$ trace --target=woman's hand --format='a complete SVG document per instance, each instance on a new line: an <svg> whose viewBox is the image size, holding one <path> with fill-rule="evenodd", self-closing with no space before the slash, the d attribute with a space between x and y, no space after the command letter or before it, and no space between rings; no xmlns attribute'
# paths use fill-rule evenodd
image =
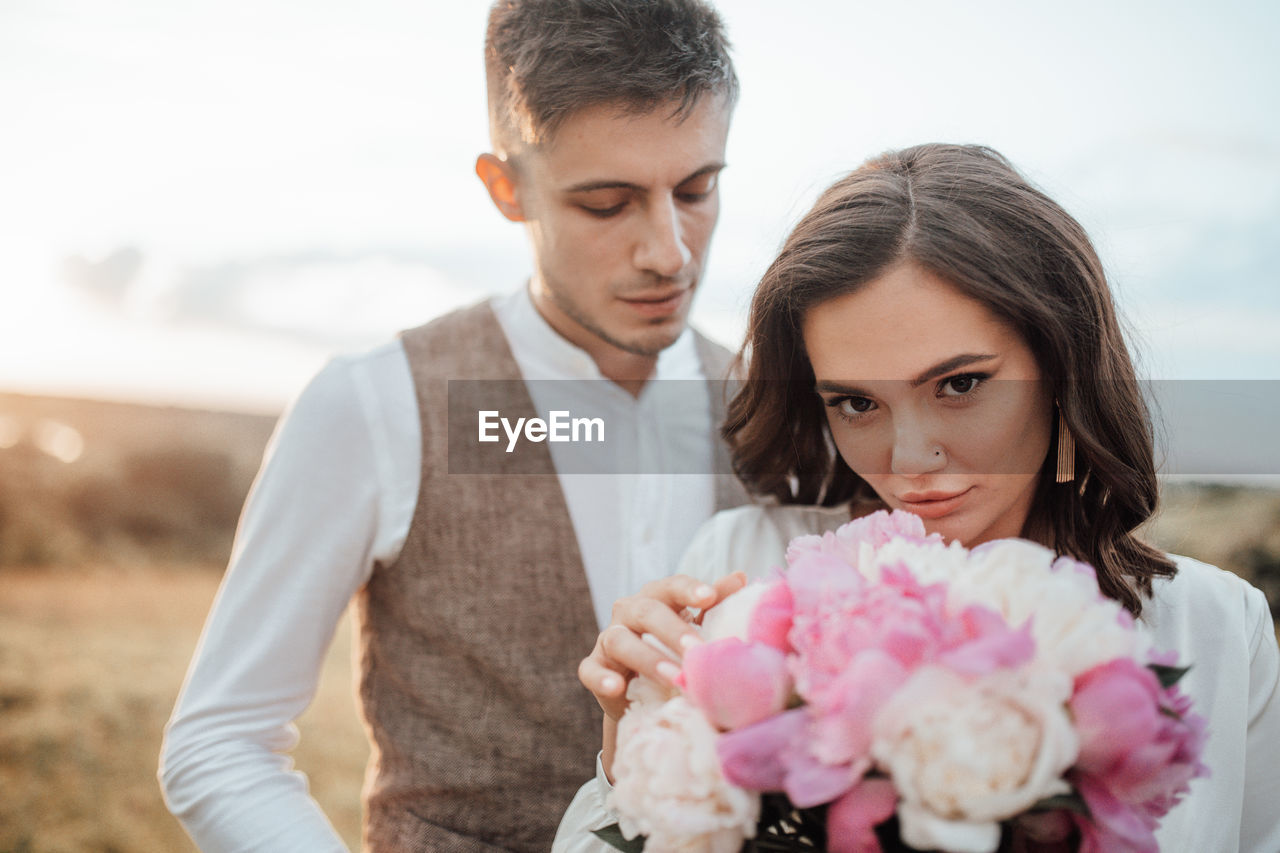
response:
<svg viewBox="0 0 1280 853"><path fill-rule="evenodd" d="M746 574L736 571L709 585L686 575L670 576L646 585L638 594L620 599L613 605L611 623L600 634L593 650L579 665L578 673L581 683L594 694L604 713L601 762L607 778L612 782L612 766L616 745L616 724L627 708L626 690L630 679L639 673L663 684L670 684L680 671L677 663L655 645L643 639L647 634L680 656L686 649L701 642L701 638L682 614L685 608L695 608L704 612L746 585Z"/></svg>
<svg viewBox="0 0 1280 853"><path fill-rule="evenodd" d="M746 574L735 572L709 585L686 575L670 576L646 585L638 594L620 599L613 606L611 622L599 636L592 652L579 665L578 673L581 683L594 694L608 719L617 722L628 705L625 697L627 682L637 674L642 674L662 684L670 684L679 672L679 665L642 636L648 634L678 655L701 640L694 628L681 615L685 608L708 609L746 584Z"/></svg>

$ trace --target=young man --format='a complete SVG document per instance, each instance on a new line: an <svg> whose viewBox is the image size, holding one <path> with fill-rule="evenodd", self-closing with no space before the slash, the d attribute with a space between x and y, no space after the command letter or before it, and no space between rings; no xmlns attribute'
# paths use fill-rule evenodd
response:
<svg viewBox="0 0 1280 853"><path fill-rule="evenodd" d="M615 477L568 472L563 445L525 443L522 474L456 467L478 450L475 409L458 413L455 403L471 385L509 389L496 405L510 421L547 411L548 394L586 395L632 460L696 457L710 462L723 401L703 380L723 378L729 355L684 327L718 213L717 184L737 85L719 18L702 0L501 0L491 11L486 47L493 152L480 156L475 169L501 213L529 230L534 268L527 287L437 320L367 354L335 360L313 380L282 423L246 507L230 566L166 733L160 775L168 804L203 850L342 850L342 845L285 754L298 739L292 723L314 696L320 665L342 611L354 597L359 621L360 699L374 751L366 786L366 850L547 850L563 808L591 770L600 735L600 711L575 675L615 600L670 572L693 532L714 510L746 499L731 476L678 476L638 465ZM654 380L686 380L680 406L659 407Z"/></svg>

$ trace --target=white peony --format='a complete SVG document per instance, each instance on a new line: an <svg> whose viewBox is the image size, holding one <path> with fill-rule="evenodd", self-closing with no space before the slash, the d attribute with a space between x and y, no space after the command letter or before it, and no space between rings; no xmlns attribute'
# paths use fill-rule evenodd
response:
<svg viewBox="0 0 1280 853"><path fill-rule="evenodd" d="M955 577L949 590L948 603L955 608L978 603L1000 611L1010 625L1019 626L1031 619L1031 632L1037 648L1036 667L1059 669L1074 677L1106 661L1123 656L1145 659L1142 636L1132 629L1128 615L1118 603L1102 595L1092 572L1067 559L1054 568L1057 556L1048 549L1026 540L1010 539L987 544L971 553L966 569Z"/></svg>
<svg viewBox="0 0 1280 853"><path fill-rule="evenodd" d="M905 566L922 585L951 581L966 570L970 552L955 540L948 545L938 541L917 541L904 538L889 541L877 549L864 551L860 558L859 570L871 583L879 582L884 568Z"/></svg>
<svg viewBox="0 0 1280 853"><path fill-rule="evenodd" d="M617 750L614 763L615 785L608 798L608 805L619 814L619 827L626 838L647 835L646 853L737 853L746 838L754 837L760 806L759 795L734 786L723 778L716 749L717 732L698 709L681 696L657 706L641 702L632 705L619 723Z"/></svg>
<svg viewBox="0 0 1280 853"><path fill-rule="evenodd" d="M774 581L755 581L732 594L706 611L701 622L701 636L708 642L733 637L748 642L748 629L751 617L761 597Z"/></svg>
<svg viewBox="0 0 1280 853"><path fill-rule="evenodd" d="M878 767L890 776L901 797L899 816L903 841L918 849L943 849L960 853L988 853L997 849L1000 835L998 822L1024 812L1041 799L1071 790L1061 777L1076 759L1080 744L1064 706L1072 690L1071 680L1060 672L1025 669L1019 671L999 670L973 681L939 666L924 666L915 672L876 717L871 752Z"/></svg>
<svg viewBox="0 0 1280 853"><path fill-rule="evenodd" d="M680 695L680 690L668 684L655 681L644 675L638 673L627 685L626 697L629 703L628 712L638 706L643 706L656 709L674 697Z"/></svg>

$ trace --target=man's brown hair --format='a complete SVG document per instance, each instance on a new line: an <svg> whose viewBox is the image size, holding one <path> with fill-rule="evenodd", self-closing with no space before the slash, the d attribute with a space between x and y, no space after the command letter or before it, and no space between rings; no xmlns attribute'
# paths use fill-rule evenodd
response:
<svg viewBox="0 0 1280 853"><path fill-rule="evenodd" d="M738 83L728 51L729 46L719 14L703 0L499 0L491 7L485 49L491 135L496 151L503 153L516 144L537 145L547 141L570 115L586 107L609 104L640 114L670 102L676 120L687 116L705 93L723 94L731 105L736 98Z"/></svg>

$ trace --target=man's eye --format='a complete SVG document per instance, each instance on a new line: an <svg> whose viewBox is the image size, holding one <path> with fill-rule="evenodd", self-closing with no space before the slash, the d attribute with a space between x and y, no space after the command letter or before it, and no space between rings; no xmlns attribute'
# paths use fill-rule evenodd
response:
<svg viewBox="0 0 1280 853"><path fill-rule="evenodd" d="M681 184L676 191L676 195L681 201L692 203L704 200L710 196L716 188L718 179L718 174L706 174Z"/></svg>
<svg viewBox="0 0 1280 853"><path fill-rule="evenodd" d="M580 209L597 218L608 218L618 215L625 207L627 203L624 202L610 207L597 207L583 204L579 205Z"/></svg>

